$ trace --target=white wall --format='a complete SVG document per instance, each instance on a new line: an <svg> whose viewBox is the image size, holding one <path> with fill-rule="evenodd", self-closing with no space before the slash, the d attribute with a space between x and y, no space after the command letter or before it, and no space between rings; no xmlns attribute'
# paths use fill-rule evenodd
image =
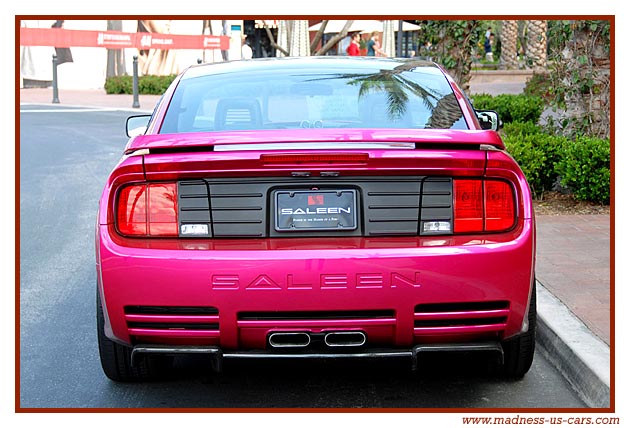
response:
<svg viewBox="0 0 630 428"><path fill-rule="evenodd" d="M99 89L104 87L107 64L107 50L103 48L71 47L73 62L58 65L58 84L60 89ZM37 47L21 48L21 77L38 80L52 80L52 56L55 51L53 47ZM177 50L175 63L179 73L192 64L197 64L197 59L203 59L207 62L213 62L222 61L220 50ZM170 33L176 34L201 35L203 24L202 20L171 20L169 27ZM77 30L107 31L107 20L65 20L64 29ZM21 25L30 28L50 28L55 20L24 20ZM132 75L133 69L133 56L139 52L135 49L125 49L125 67L128 75ZM123 20L122 31L132 33L137 32L137 20ZM213 35L220 35L221 27L221 21L213 21ZM244 21L228 21L228 30L232 24L243 26ZM240 39L238 47L240 53ZM24 57L29 56L30 60Z"/></svg>

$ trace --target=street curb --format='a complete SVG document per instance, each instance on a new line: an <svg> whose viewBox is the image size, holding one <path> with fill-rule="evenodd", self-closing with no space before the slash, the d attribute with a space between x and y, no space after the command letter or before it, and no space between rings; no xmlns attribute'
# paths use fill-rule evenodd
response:
<svg viewBox="0 0 630 428"><path fill-rule="evenodd" d="M20 108L23 106L41 106L50 107L51 111L53 107L61 110L66 109L75 109L78 111L84 111L87 109L91 109L95 111L124 111L137 114L152 114L153 110L138 108L114 106L91 105L81 104L83 105L73 104L55 104L35 102L20 102ZM72 110L68 110L69 112Z"/></svg>
<svg viewBox="0 0 630 428"><path fill-rule="evenodd" d="M610 408L610 347L595 335L559 300L548 291L541 283L537 281L537 340L541 352L563 375L589 407L596 408Z"/></svg>

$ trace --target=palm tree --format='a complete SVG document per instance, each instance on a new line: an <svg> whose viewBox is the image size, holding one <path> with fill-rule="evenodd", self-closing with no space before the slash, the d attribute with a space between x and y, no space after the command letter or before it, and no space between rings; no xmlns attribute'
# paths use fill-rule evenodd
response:
<svg viewBox="0 0 630 428"><path fill-rule="evenodd" d="M107 48L107 69L106 76L109 77L114 76L118 76L126 74L126 69L124 53L122 49L111 49ZM107 30L118 31L122 31L122 20L107 20Z"/></svg>
<svg viewBox="0 0 630 428"><path fill-rule="evenodd" d="M527 41L526 54L531 65L536 71L541 71L546 69L547 63L547 21L543 20L531 20L527 22Z"/></svg>
<svg viewBox="0 0 630 428"><path fill-rule="evenodd" d="M453 92L444 96L437 90L429 89L406 77L403 73L427 64L423 61L408 61L390 70L382 70L371 74L355 73L338 73L325 77L314 79L315 80L342 79L349 79L348 84L359 86L358 98L363 98L381 92L386 94L387 111L388 119L395 122L402 120L407 112L409 101L409 94L417 95L432 113L425 126L427 128L450 128L463 114Z"/></svg>
<svg viewBox="0 0 630 428"><path fill-rule="evenodd" d="M395 33L394 29L395 21L393 20L384 20L383 25L382 48L386 55L392 57L396 56L395 53Z"/></svg>
<svg viewBox="0 0 630 428"><path fill-rule="evenodd" d="M452 127L454 123L458 121L462 116L462 112L456 97L454 93L450 93L440 99L433 110L432 114L425 126L427 128L444 129L448 129Z"/></svg>
<svg viewBox="0 0 630 428"><path fill-rule="evenodd" d="M506 69L518 69L517 50L518 24L516 20L503 20L501 28L501 53L500 60L501 68Z"/></svg>
<svg viewBox="0 0 630 428"><path fill-rule="evenodd" d="M308 20L293 20L288 22L290 25L290 54L292 56L310 56L310 49L308 27Z"/></svg>

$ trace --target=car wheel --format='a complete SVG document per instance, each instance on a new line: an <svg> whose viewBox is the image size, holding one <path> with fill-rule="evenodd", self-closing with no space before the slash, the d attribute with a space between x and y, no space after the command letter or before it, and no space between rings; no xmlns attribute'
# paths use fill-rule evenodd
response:
<svg viewBox="0 0 630 428"><path fill-rule="evenodd" d="M514 338L504 341L502 344L504 355L504 361L502 373L506 378L522 378L531 367L533 360L535 348L536 324L536 287L534 282L528 315L529 327L527 332Z"/></svg>
<svg viewBox="0 0 630 428"><path fill-rule="evenodd" d="M104 316L100 298L100 294L97 289L97 331L100 359L102 368L107 377L114 381L123 382L136 382L154 379L168 367L170 362L167 357L157 356L141 356L137 358L133 367L131 364L131 347L125 346L117 343L107 338L104 333Z"/></svg>

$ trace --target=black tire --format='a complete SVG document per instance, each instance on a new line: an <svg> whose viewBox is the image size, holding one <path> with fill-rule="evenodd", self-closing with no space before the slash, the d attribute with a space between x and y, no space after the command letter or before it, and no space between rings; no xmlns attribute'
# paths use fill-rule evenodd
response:
<svg viewBox="0 0 630 428"><path fill-rule="evenodd" d="M502 375L507 378L520 379L528 372L532 364L535 351L536 327L536 286L534 281L528 314L529 328L527 332L516 337L502 342L504 357L504 363L502 369Z"/></svg>
<svg viewBox="0 0 630 428"><path fill-rule="evenodd" d="M102 368L106 376L113 381L122 382L137 382L156 379L158 375L168 368L166 365L167 361L166 357L154 356L150 357L141 355L136 361L133 367L131 364L131 347L125 346L117 343L107 338L104 333L104 318L103 311L98 290L97 291L97 331L100 359Z"/></svg>

